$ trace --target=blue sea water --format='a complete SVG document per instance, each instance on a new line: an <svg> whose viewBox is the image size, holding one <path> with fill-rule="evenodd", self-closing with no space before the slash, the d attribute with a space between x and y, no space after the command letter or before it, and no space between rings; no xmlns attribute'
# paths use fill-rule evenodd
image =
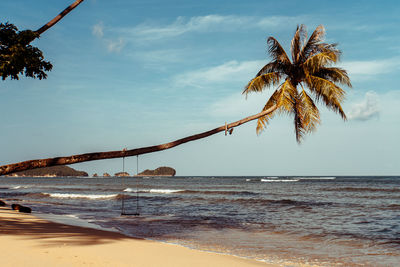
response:
<svg viewBox="0 0 400 267"><path fill-rule="evenodd" d="M76 223L85 222L115 230L130 236L180 244L194 248L252 258L262 261L296 266L305 263L329 266L400 266L400 177L281 177L152 177L96 178L68 178L0 177L0 198L8 203L21 203L31 207L34 213L50 218L58 218L65 222L74 218ZM139 216L129 215L121 216L122 203L124 213L132 214L139 213Z"/></svg>

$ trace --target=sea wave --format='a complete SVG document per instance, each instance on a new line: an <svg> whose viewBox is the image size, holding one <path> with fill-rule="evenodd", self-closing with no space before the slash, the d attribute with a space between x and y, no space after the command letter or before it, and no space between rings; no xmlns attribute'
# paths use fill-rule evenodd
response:
<svg viewBox="0 0 400 267"><path fill-rule="evenodd" d="M258 195L258 193L249 191L231 191L213 190L185 190L179 193L186 194L191 194L210 195L253 195Z"/></svg>
<svg viewBox="0 0 400 267"><path fill-rule="evenodd" d="M334 180L337 178L335 177L298 177L298 179L303 180Z"/></svg>
<svg viewBox="0 0 400 267"><path fill-rule="evenodd" d="M254 207L259 205L265 207L285 207L294 208L309 209L314 207L325 206L331 206L336 204L332 202L320 201L305 201L289 199L273 199L251 198L239 198L235 199L217 198L211 199L195 199L201 201L207 201L212 204L229 203L234 203L246 206L250 206ZM394 209L397 207L390 207Z"/></svg>
<svg viewBox="0 0 400 267"><path fill-rule="evenodd" d="M45 198L50 196L50 194L46 193L28 193L23 195L25 196L23 197L34 198Z"/></svg>
<svg viewBox="0 0 400 267"><path fill-rule="evenodd" d="M122 191L127 192L136 192L136 189L130 188L126 188Z"/></svg>
<svg viewBox="0 0 400 267"><path fill-rule="evenodd" d="M154 193L165 194L178 193L184 191L184 190L167 189L151 189L149 190L148 190L150 193ZM148 191L146 190L144 190L146 191Z"/></svg>
<svg viewBox="0 0 400 267"><path fill-rule="evenodd" d="M68 214L64 216L71 218L78 219L79 219L78 215L74 214Z"/></svg>
<svg viewBox="0 0 400 267"><path fill-rule="evenodd" d="M188 195L186 194L206 195L258 195L258 193L247 191L234 191L212 190L192 190L172 189L139 189L138 193L144 193L165 194L183 194ZM137 189L133 188L126 188L122 191L130 193L135 193Z"/></svg>
<svg viewBox="0 0 400 267"><path fill-rule="evenodd" d="M377 192L396 193L400 192L400 188L382 188L364 187L337 187L333 188L326 188L322 190L327 191L334 191L353 192L372 192L370 193Z"/></svg>
<svg viewBox="0 0 400 267"><path fill-rule="evenodd" d="M85 194L78 194L60 193L44 193L51 197L56 198L65 198L80 199L78 198L85 199L107 199L116 198L119 196L116 194L89 194L91 195Z"/></svg>
<svg viewBox="0 0 400 267"><path fill-rule="evenodd" d="M264 182L297 182L301 179L262 179L259 181Z"/></svg>
<svg viewBox="0 0 400 267"><path fill-rule="evenodd" d="M383 209L397 210L400 210L400 204L392 204L390 205L389 205Z"/></svg>
<svg viewBox="0 0 400 267"><path fill-rule="evenodd" d="M14 190L19 189L24 189L32 187L30 186L22 186L21 185L17 186L11 187L11 189L16 189Z"/></svg>
<svg viewBox="0 0 400 267"><path fill-rule="evenodd" d="M165 194L169 194L182 192L185 190L173 189L138 189L139 193L148 193ZM135 188L126 188L122 191L127 192L137 192L137 189Z"/></svg>

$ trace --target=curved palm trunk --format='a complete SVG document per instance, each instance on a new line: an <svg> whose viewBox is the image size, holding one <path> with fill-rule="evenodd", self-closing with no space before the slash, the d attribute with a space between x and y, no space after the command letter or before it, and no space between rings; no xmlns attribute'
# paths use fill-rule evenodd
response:
<svg viewBox="0 0 400 267"><path fill-rule="evenodd" d="M238 121L204 132L190 136L167 143L154 146L140 148L128 150L89 153L64 157L49 158L45 159L32 160L6 165L0 166L0 175L6 175L15 172L58 165L67 165L89 161L133 156L166 150L185 143L207 137L223 131L231 130L232 131L234 127L240 126L240 125L259 118L273 112L278 107L274 106L260 113L250 116Z"/></svg>
<svg viewBox="0 0 400 267"><path fill-rule="evenodd" d="M36 32L38 35L39 36L44 32L53 26L71 11L85 0L77 0L65 9L59 14L54 18L46 24L44 25L39 29Z"/></svg>

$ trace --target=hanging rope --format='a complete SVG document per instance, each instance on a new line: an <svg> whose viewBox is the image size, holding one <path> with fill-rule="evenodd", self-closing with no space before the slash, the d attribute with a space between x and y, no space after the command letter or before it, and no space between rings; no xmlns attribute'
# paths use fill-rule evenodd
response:
<svg viewBox="0 0 400 267"><path fill-rule="evenodd" d="M140 215L139 204L139 190L138 188L139 178L137 177L136 187L136 212L134 214L135 216L139 216ZM139 159L138 161L139 156L137 154L137 175L138 177L139 173Z"/></svg>
<svg viewBox="0 0 400 267"><path fill-rule="evenodd" d="M125 195L126 194L122 193L122 197L121 210L121 215L125 215L125 209L124 205ZM125 157L121 158L123 159L123 166L122 170L124 174L125 170L124 171L125 164ZM122 181L124 180L121 180L123 187L122 185L123 189L125 186L123 185L125 185ZM123 179L123 176L120 178Z"/></svg>

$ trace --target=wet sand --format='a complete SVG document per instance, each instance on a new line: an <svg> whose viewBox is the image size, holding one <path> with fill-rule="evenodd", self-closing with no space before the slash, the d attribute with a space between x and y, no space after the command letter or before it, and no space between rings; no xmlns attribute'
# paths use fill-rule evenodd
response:
<svg viewBox="0 0 400 267"><path fill-rule="evenodd" d="M172 267L228 266L232 267L271 266L278 266L232 256L200 251L187 248L181 246L140 239L131 238L118 233L50 222L36 217L30 214L23 214L8 208L0 207L0 251L1 255L0 266L131 266L157 266Z"/></svg>

